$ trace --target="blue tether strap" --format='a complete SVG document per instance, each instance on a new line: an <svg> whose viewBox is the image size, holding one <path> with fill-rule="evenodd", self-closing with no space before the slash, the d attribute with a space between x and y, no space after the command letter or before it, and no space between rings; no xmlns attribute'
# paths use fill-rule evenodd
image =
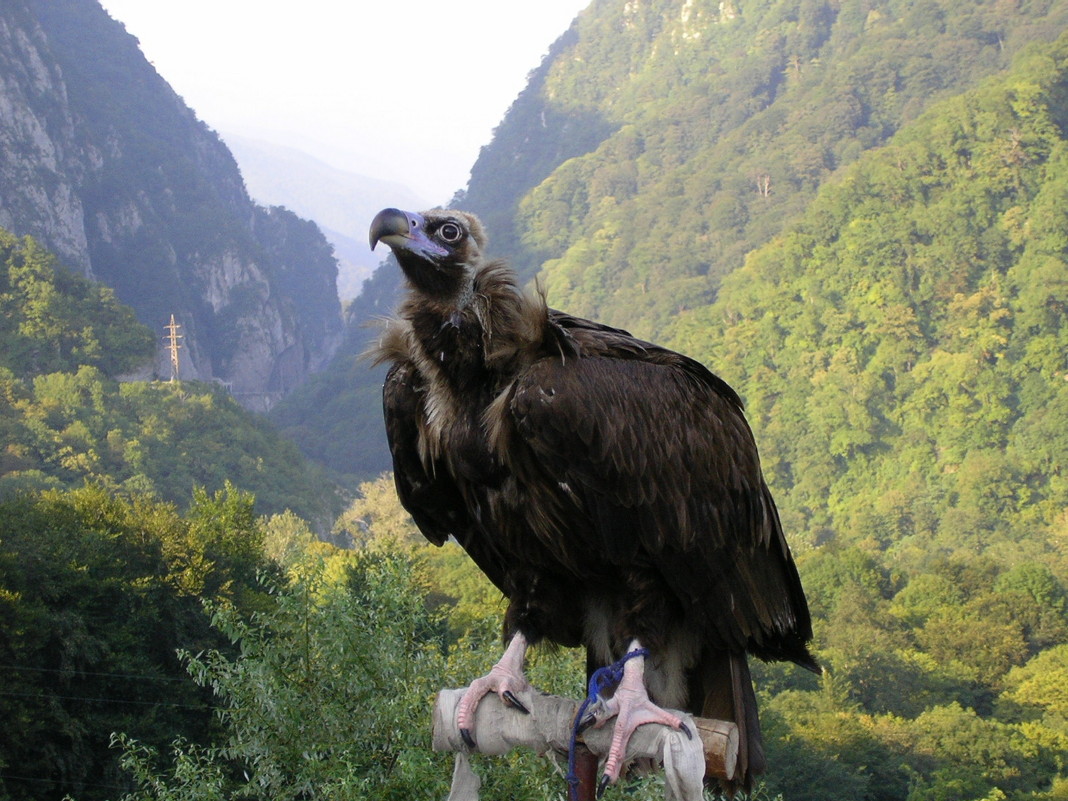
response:
<svg viewBox="0 0 1068 801"><path fill-rule="evenodd" d="M569 744L568 761L569 770L566 779L569 786L569 794L572 801L577 801L577 794L579 779L576 773L576 749L578 735L587 710L601 695L603 690L616 687L622 681L625 663L632 658L648 656L649 652L645 647L628 652L619 660L594 672L589 681L588 694L580 706L574 720Z"/></svg>

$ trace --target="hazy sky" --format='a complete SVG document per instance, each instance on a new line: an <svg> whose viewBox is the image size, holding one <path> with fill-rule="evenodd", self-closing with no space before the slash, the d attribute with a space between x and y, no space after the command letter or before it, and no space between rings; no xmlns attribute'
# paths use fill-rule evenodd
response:
<svg viewBox="0 0 1068 801"><path fill-rule="evenodd" d="M101 0L104 7L140 40L142 52L201 119L221 133L231 132L296 146L339 167L404 184L432 203L444 202L465 185L476 155L551 45L589 0L540 0L528 3L486 0Z"/></svg>

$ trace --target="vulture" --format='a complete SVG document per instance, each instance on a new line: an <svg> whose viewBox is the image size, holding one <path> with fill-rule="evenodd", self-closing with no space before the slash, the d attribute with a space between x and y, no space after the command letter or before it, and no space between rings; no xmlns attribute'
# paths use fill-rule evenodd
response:
<svg viewBox="0 0 1068 801"><path fill-rule="evenodd" d="M385 420L398 497L426 538L439 546L453 537L508 600L504 623L505 653L488 675L472 682L460 704L456 720L467 743L475 745L474 711L489 691L523 711L516 692L530 687L523 673L526 649L543 641L586 650L588 673L630 655L613 696L598 700L594 726L615 718L612 746L604 764L602 784L619 779L628 738L643 722L683 725L668 708L737 723L740 739L736 777L724 789L748 788L765 763L755 697L746 655L793 662L819 673L807 646L813 634L806 601L738 394L699 362L616 329L549 308L540 291L524 291L507 262L486 257L487 236L478 217L462 211L438 209L417 213L388 208L373 218L370 245L389 245L406 279L407 293L371 351L376 362L390 364L382 392Z"/></svg>

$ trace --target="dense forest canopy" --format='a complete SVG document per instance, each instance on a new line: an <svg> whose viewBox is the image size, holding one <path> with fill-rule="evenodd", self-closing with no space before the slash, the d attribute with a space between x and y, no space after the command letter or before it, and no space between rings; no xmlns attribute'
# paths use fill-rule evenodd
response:
<svg viewBox="0 0 1068 801"><path fill-rule="evenodd" d="M19 239L7 231L0 230L0 367L27 377L88 366L113 376L132 371L151 361L155 353L154 337L151 331L137 322L131 310L118 302L110 288L89 281L59 266L56 258L31 238Z"/></svg>
<svg viewBox="0 0 1068 801"><path fill-rule="evenodd" d="M608 13L589 13L579 17L575 42L548 66L540 102L558 113L597 114L613 131L589 152L559 164L548 177L514 200L519 247L503 251L529 276L539 268L552 305L629 328L642 337L660 337L676 312L713 301L721 279L741 266L746 253L780 232L784 223L801 215L827 177L885 140L934 101L954 94L1010 64L1011 57L1030 41L1052 38L1068 24L1068 9L1063 4L894 0L882 2L740 2L643 1L596 4ZM468 198L478 207L480 186L497 180L475 166Z"/></svg>
<svg viewBox="0 0 1068 801"><path fill-rule="evenodd" d="M0 733L0 796L13 801L64 797L95 799L118 797L128 784L109 745L112 732L123 731L161 748L179 736L201 740L215 729L211 697L189 681L177 649L229 648L226 638L212 629L203 602L222 602L246 613L268 608L269 596L256 575L278 571L264 553L264 534L252 511L252 497L229 488L216 494L198 493L184 518L173 506L143 497L124 502L101 488L43 492L0 502L0 716L5 722Z"/></svg>
<svg viewBox="0 0 1068 801"><path fill-rule="evenodd" d="M741 390L760 436L765 466L782 497L792 528L815 546L830 536L893 551L912 565L917 556L982 551L1000 542L999 558L1037 548L1059 529L1066 504L1064 413L1068 412L1066 198L1068 191L1068 38L1024 54L1011 74L938 106L829 185L789 233L753 254L726 282L715 306L677 317L675 343L705 359Z"/></svg>
<svg viewBox="0 0 1068 801"><path fill-rule="evenodd" d="M22 489L76 487L87 480L120 492L146 494L185 506L195 486L219 491L227 481L255 495L261 511L274 513L290 508L327 529L336 505L333 489L319 471L300 457L296 447L263 420L243 411L221 387L193 382L119 382L120 375L142 368L153 360L158 346L151 331L137 322L131 310L118 302L110 289L72 274L30 238L19 239L0 229L0 498Z"/></svg>

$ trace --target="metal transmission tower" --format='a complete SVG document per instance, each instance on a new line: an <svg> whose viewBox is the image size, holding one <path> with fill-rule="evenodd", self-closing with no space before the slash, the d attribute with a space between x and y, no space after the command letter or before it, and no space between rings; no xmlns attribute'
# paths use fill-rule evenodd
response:
<svg viewBox="0 0 1068 801"><path fill-rule="evenodd" d="M171 371L171 382L180 380L180 370L179 351L182 347L180 340L184 337L179 332L181 326L177 324L174 316L172 313L170 317L170 323L164 328L168 332L164 340L167 344L170 353Z"/></svg>

